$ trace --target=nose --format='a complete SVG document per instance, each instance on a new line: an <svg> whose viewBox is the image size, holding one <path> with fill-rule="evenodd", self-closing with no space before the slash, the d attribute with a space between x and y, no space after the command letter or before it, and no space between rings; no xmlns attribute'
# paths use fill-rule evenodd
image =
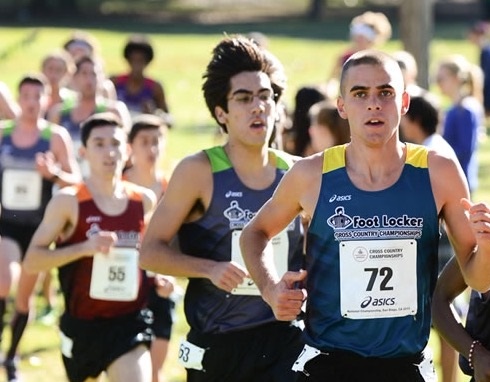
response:
<svg viewBox="0 0 490 382"><path fill-rule="evenodd" d="M252 102L252 112L261 112L265 110L266 106L266 102L262 100L258 99L260 98L256 96L254 96Z"/></svg>
<svg viewBox="0 0 490 382"><path fill-rule="evenodd" d="M368 108L368 110L380 110L381 108L381 104L379 98L376 96L374 95L369 97Z"/></svg>
<svg viewBox="0 0 490 382"><path fill-rule="evenodd" d="M115 157L117 152L117 149L115 147L111 146L108 146L106 150L106 154L111 158Z"/></svg>

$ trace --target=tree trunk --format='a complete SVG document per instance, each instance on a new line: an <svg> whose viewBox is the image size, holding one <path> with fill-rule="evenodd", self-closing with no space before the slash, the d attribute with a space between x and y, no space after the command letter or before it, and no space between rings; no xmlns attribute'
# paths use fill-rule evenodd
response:
<svg viewBox="0 0 490 382"><path fill-rule="evenodd" d="M325 10L325 1L327 0L310 0L310 3L307 15L307 18L311 20L320 20L323 18Z"/></svg>
<svg viewBox="0 0 490 382"><path fill-rule="evenodd" d="M482 19L486 21L490 21L490 0L480 0L480 5L482 17Z"/></svg>
<svg viewBox="0 0 490 382"><path fill-rule="evenodd" d="M413 54L418 66L418 84L422 87L428 89L429 85L429 49L433 31L433 6L434 0L411 0L409 1L403 1L400 7L400 36L405 50Z"/></svg>

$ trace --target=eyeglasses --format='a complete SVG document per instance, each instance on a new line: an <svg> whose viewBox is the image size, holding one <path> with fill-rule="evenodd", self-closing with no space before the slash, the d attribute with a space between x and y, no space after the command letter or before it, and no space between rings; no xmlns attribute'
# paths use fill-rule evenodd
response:
<svg viewBox="0 0 490 382"><path fill-rule="evenodd" d="M252 94L254 93L242 90L239 90L231 95L227 100L232 100L240 104L247 105L251 104L256 96L261 102L268 103L273 101L275 95L272 90L266 89L261 91L257 94Z"/></svg>

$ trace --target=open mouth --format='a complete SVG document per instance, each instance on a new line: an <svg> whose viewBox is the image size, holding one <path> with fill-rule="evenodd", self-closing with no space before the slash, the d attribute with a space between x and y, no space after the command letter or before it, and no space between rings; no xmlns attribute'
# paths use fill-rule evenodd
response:
<svg viewBox="0 0 490 382"><path fill-rule="evenodd" d="M250 128L257 129L263 129L265 127L265 123L262 121L254 121L250 126L252 127Z"/></svg>
<svg viewBox="0 0 490 382"><path fill-rule="evenodd" d="M381 126L385 123L379 119L371 119L366 122L366 125L371 126Z"/></svg>

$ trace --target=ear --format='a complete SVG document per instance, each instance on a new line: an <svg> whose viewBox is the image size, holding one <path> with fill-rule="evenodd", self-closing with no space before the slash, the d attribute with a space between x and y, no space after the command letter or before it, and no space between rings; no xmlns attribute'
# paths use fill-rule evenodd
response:
<svg viewBox="0 0 490 382"><path fill-rule="evenodd" d="M214 111L216 118L218 121L220 123L224 125L228 124L227 123L227 113L222 107L218 106L216 106Z"/></svg>
<svg viewBox="0 0 490 382"><path fill-rule="evenodd" d="M78 149L78 154L80 158L86 159L85 157L86 151L86 147L82 145L80 145L80 147Z"/></svg>
<svg viewBox="0 0 490 382"><path fill-rule="evenodd" d="M410 104L410 95L405 91L402 95L402 102L401 115L405 115L407 112L409 108Z"/></svg>
<svg viewBox="0 0 490 382"><path fill-rule="evenodd" d="M337 99L337 109L339 114L341 118L346 119L348 119L348 117L344 107L344 101L342 97L340 95Z"/></svg>

